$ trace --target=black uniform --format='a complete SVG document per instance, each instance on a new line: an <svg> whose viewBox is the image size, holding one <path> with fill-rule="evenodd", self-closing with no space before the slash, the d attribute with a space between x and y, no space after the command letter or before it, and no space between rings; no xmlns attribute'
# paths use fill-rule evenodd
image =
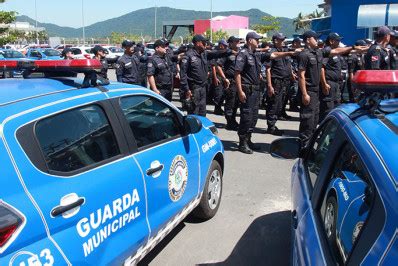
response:
<svg viewBox="0 0 398 266"><path fill-rule="evenodd" d="M193 96L193 100L195 107L192 113L197 115L206 116L206 103L207 95L206 90L208 79L209 60L226 56L230 55L232 53L229 51L205 51L200 53L195 49L191 49L186 52L183 58L181 64L181 89L184 94L189 90L191 90Z"/></svg>
<svg viewBox="0 0 398 266"><path fill-rule="evenodd" d="M241 78L242 88L246 96L246 103L240 103L240 123L238 133L239 136L247 136L252 133L256 125L258 118L260 91L260 82L261 64L270 59L271 53L256 53L247 48L243 48L236 57L235 70L241 73Z"/></svg>
<svg viewBox="0 0 398 266"><path fill-rule="evenodd" d="M290 57L281 58L270 60L266 67L271 69L271 82L274 89L274 95L271 97L267 96L267 110L266 115L268 128L273 128L278 118L282 113L284 103L287 98L287 93L291 84L292 72L291 60ZM278 49L275 48L270 51L273 52L288 52L286 48Z"/></svg>
<svg viewBox="0 0 398 266"><path fill-rule="evenodd" d="M396 47L391 46L389 47L390 57L390 69L393 70L398 70L398 48Z"/></svg>
<svg viewBox="0 0 398 266"><path fill-rule="evenodd" d="M389 53L386 48L384 48L378 44L376 43L372 45L371 46L365 56L365 69L370 70L389 70L390 68L390 58Z"/></svg>
<svg viewBox="0 0 398 266"><path fill-rule="evenodd" d="M322 121L326 116L340 101L340 84L342 77L342 59L340 55L338 55L328 58L324 58L323 62L323 66L325 70L326 83L330 85L330 90L328 95L325 95L321 89L320 92L320 110L319 121Z"/></svg>
<svg viewBox="0 0 398 266"><path fill-rule="evenodd" d="M212 95L212 99L215 106L215 113L221 114L222 110L221 107L225 98L224 95L224 90L222 82L221 84L221 79L218 74L216 69L217 65L217 59L212 59L210 62L210 73L211 73L210 77L211 81L210 86L210 90ZM216 77L218 84L216 84L215 85L212 70L213 72L213 67L215 68L214 71L216 71Z"/></svg>
<svg viewBox="0 0 398 266"><path fill-rule="evenodd" d="M237 89L234 77L235 73L235 67L236 55L232 54L230 56L218 59L217 64L222 67L225 76L230 82L229 88L225 90L225 104L224 111L226 120L228 124L236 124L236 116L239 100L237 96Z"/></svg>
<svg viewBox="0 0 398 266"><path fill-rule="evenodd" d="M320 75L324 57L329 57L330 52L330 48L320 49L314 49L307 47L298 55L298 68L305 71L306 88L307 92L310 97L310 101L309 105L304 105L301 100L300 116L300 120L299 135L302 142L303 148L311 137L317 126L319 117L319 105ZM301 99L301 89L299 92Z"/></svg>
<svg viewBox="0 0 398 266"><path fill-rule="evenodd" d="M124 54L118 59L117 63L117 67L116 71L117 81L120 82L131 84L142 85L140 84L139 69L140 61L139 57L135 54L131 56L127 55L128 54Z"/></svg>
<svg viewBox="0 0 398 266"><path fill-rule="evenodd" d="M99 74L98 72L98 76L100 76L100 77L105 79L108 80L108 77L107 72L109 67L107 62L106 58L102 58L100 61L102 65L100 72Z"/></svg>
<svg viewBox="0 0 398 266"><path fill-rule="evenodd" d="M173 82L173 64L171 60L168 55L161 56L155 53L151 59L148 63L147 69L147 76L154 76L156 87L160 92L161 95L170 101L172 100Z"/></svg>

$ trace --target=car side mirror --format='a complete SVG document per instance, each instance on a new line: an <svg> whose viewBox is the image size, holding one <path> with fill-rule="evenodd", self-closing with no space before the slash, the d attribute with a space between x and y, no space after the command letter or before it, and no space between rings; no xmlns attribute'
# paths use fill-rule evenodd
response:
<svg viewBox="0 0 398 266"><path fill-rule="evenodd" d="M184 128L187 135L190 134L194 134L199 132L202 128L202 122L197 118L195 116L187 115L188 116L184 116L183 121Z"/></svg>
<svg viewBox="0 0 398 266"><path fill-rule="evenodd" d="M271 143L270 149L270 153L274 158L285 159L296 159L300 157L301 144L301 140L298 138L282 138L276 140Z"/></svg>

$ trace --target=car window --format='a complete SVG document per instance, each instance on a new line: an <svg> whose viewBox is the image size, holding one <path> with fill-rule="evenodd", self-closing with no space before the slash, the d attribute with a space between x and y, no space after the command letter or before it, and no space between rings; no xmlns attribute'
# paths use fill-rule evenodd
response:
<svg viewBox="0 0 398 266"><path fill-rule="evenodd" d="M52 49L47 49L42 52L47 56L60 56L60 52L56 50Z"/></svg>
<svg viewBox="0 0 398 266"><path fill-rule="evenodd" d="M322 129L318 133L313 144L309 149L309 154L306 163L312 187L314 187L317 179L319 175L320 170L326 158L328 152L331 147L336 135L337 129L337 124L334 120L330 120L328 123L324 124Z"/></svg>
<svg viewBox="0 0 398 266"><path fill-rule="evenodd" d="M36 136L38 140L47 165L50 170L62 172L70 172L108 159L120 154L120 151L114 134L106 116L102 108L96 105L92 105L64 112L42 120L37 123L35 128Z"/></svg>
<svg viewBox="0 0 398 266"><path fill-rule="evenodd" d="M138 148L153 144L162 141L174 138L180 135L180 125L176 114L169 106L156 99L145 96L134 96L130 97L121 98L120 103L123 113L127 120L137 143Z"/></svg>
<svg viewBox="0 0 398 266"><path fill-rule="evenodd" d="M30 52L30 56L33 57L40 57L41 56L39 52L35 50L34 50Z"/></svg>
<svg viewBox="0 0 398 266"><path fill-rule="evenodd" d="M318 214L322 219L323 228L327 238L330 249L336 261L340 264L344 264L352 251L355 244L358 240L367 218L374 199L368 173L360 157L351 144L345 144L341 152L339 152L329 178L327 178L325 193L321 200L322 204Z"/></svg>
<svg viewBox="0 0 398 266"><path fill-rule="evenodd" d="M11 50L6 50L8 51L3 51L1 52L5 58L24 58L25 56L21 53L17 51Z"/></svg>

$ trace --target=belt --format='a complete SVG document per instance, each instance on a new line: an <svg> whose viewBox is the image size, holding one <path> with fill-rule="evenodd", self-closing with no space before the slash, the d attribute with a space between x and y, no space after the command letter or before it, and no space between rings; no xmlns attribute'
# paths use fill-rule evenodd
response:
<svg viewBox="0 0 398 266"><path fill-rule="evenodd" d="M252 90L258 90L259 92L260 88L260 85L256 85L242 84L242 88Z"/></svg>

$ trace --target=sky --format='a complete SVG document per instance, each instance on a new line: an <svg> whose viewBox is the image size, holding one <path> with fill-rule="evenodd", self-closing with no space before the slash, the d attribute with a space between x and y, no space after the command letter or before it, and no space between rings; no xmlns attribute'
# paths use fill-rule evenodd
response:
<svg viewBox="0 0 398 266"><path fill-rule="evenodd" d="M77 28L82 26L82 2L84 13L84 24L87 26L97 22L123 15L136 10L156 6L164 6L181 9L204 11L210 10L211 2L213 2L213 11L232 11L247 10L253 8L257 8L274 16L280 16L292 18L296 17L299 12L309 13L315 10L322 0L223 0L143 0L139 1L135 0L112 0L108 1L100 0L70 0L62 1L54 0L6 0L5 4L1 4L1 10L8 11L16 11L21 15L26 15L34 19L35 17L35 1L37 8L37 19L39 22L52 23L61 26L67 26Z"/></svg>

